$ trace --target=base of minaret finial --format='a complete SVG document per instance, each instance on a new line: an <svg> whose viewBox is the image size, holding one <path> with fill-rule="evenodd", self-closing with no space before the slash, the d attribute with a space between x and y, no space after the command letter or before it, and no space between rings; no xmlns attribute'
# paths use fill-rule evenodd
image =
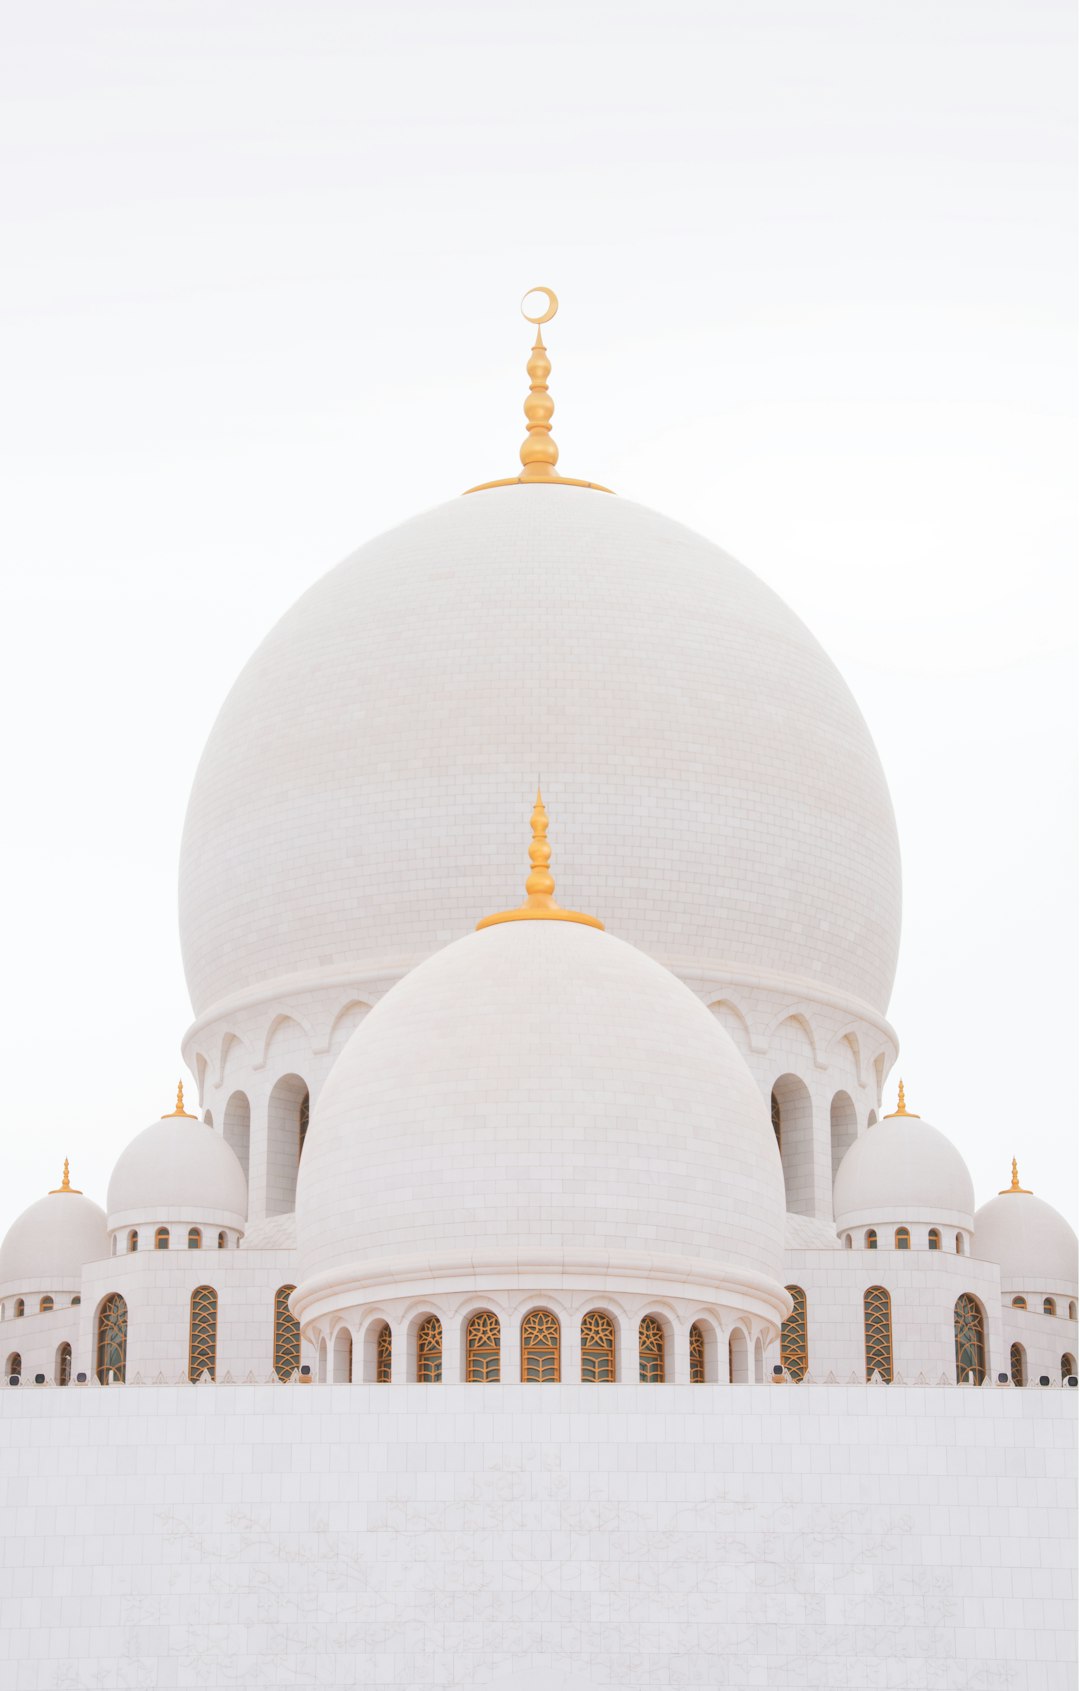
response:
<svg viewBox="0 0 1080 1691"><path fill-rule="evenodd" d="M550 898L529 899L522 905L514 909L493 914L482 919L476 924L477 930L508 922L526 920L554 920L570 922L604 930L604 923L594 916L562 908Z"/></svg>
<svg viewBox="0 0 1080 1691"><path fill-rule="evenodd" d="M551 474L541 476L524 472L517 476L483 483L465 490L465 495L494 488L517 485L562 485L592 489L614 495L614 490L588 481Z"/></svg>

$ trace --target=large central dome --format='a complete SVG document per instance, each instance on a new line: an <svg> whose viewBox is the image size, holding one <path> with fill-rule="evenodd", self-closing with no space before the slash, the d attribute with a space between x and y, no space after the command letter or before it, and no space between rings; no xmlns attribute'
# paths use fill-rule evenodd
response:
<svg viewBox="0 0 1080 1691"><path fill-rule="evenodd" d="M471 929L479 913L513 900L520 880L519 834L509 823L540 779L558 833L560 894L570 906L603 911L608 929L684 975L746 971L809 983L885 1011L900 937L899 860L894 818L875 746L848 688L812 634L767 586L705 539L642 506L584 488L521 485L484 491L437 508L367 544L314 586L275 627L240 675L214 727L193 786L181 859L181 931L189 986L197 1015L286 979L297 985L338 974L405 970Z"/></svg>

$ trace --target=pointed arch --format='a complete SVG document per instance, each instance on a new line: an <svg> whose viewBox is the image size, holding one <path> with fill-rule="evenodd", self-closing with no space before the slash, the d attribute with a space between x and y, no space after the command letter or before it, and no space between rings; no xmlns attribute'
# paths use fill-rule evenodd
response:
<svg viewBox="0 0 1080 1691"><path fill-rule="evenodd" d="M345 1327L339 1327L334 1336L332 1349L331 1376L332 1381L338 1383L351 1382L353 1363L353 1340L351 1332Z"/></svg>
<svg viewBox="0 0 1080 1691"><path fill-rule="evenodd" d="M1023 1387L1027 1381L1026 1355L1024 1346L1015 1341L1010 1347L1010 1376L1012 1384L1017 1387Z"/></svg>
<svg viewBox="0 0 1080 1691"><path fill-rule="evenodd" d="M787 1210L813 1216L813 1106L810 1091L801 1077L790 1072L778 1076L771 1089L770 1104L773 1126L779 1144L784 1177Z"/></svg>
<svg viewBox="0 0 1080 1691"><path fill-rule="evenodd" d="M267 1107L267 1138L266 1213L270 1215L290 1213L295 1209L297 1175L310 1098L308 1084L299 1074L291 1073L279 1077L271 1092Z"/></svg>
<svg viewBox="0 0 1080 1691"><path fill-rule="evenodd" d="M745 1052L752 1048L752 1036L747 1018L739 1007L729 999L721 999L710 1003L709 1007L714 1017L733 1039L739 1049Z"/></svg>
<svg viewBox="0 0 1080 1691"><path fill-rule="evenodd" d="M586 1313L581 1319L581 1378L583 1382L614 1382L616 1378L617 1334L614 1319L605 1311L595 1309Z"/></svg>
<svg viewBox="0 0 1080 1691"><path fill-rule="evenodd" d="M104 1385L116 1382L123 1383L126 1376L126 1355L128 1335L128 1307L122 1295L114 1292L106 1296L99 1306L96 1322L95 1373L99 1383Z"/></svg>
<svg viewBox="0 0 1080 1691"><path fill-rule="evenodd" d="M72 1347L67 1341L61 1343L56 1352L54 1375L55 1383L59 1386L66 1386L71 1383L72 1373Z"/></svg>
<svg viewBox="0 0 1080 1691"><path fill-rule="evenodd" d="M216 1362L218 1307L217 1290L207 1285L194 1288L190 1298L188 1378L194 1383L207 1374L213 1381L216 1377Z"/></svg>
<svg viewBox="0 0 1080 1691"><path fill-rule="evenodd" d="M848 1149L854 1144L858 1131L855 1104L846 1090L839 1090L834 1094L830 1104L830 1128L832 1176L835 1180L840 1164Z"/></svg>
<svg viewBox="0 0 1080 1691"><path fill-rule="evenodd" d="M816 1035L813 1026L804 1011L796 1007L790 1007L777 1013L768 1028L766 1037L767 1049L788 1030L797 1036L795 1043L805 1045L815 1067L823 1066Z"/></svg>
<svg viewBox="0 0 1080 1691"><path fill-rule="evenodd" d="M890 1294L883 1286L871 1286L864 1292L864 1338L866 1379L869 1383L876 1372L887 1384L893 1380L893 1343Z"/></svg>
<svg viewBox="0 0 1080 1691"><path fill-rule="evenodd" d="M326 1049L340 1051L359 1026L371 1009L371 1005L359 1000L349 1000L335 1015L328 1034Z"/></svg>
<svg viewBox="0 0 1080 1691"><path fill-rule="evenodd" d="M223 1121L223 1137L240 1162L247 1182L250 1176L250 1146L251 1108L247 1093L242 1090L236 1090L229 1097L225 1106Z"/></svg>
<svg viewBox="0 0 1080 1691"><path fill-rule="evenodd" d="M797 1285L788 1285L786 1289L793 1301L792 1311L781 1324L780 1347L781 1365L793 1381L801 1383L808 1370L807 1300L805 1291Z"/></svg>
<svg viewBox="0 0 1080 1691"><path fill-rule="evenodd" d="M972 1381L975 1385L982 1385L986 1376L986 1353L985 1320L981 1305L972 1293L962 1293L954 1305L954 1331L957 1383Z"/></svg>
<svg viewBox="0 0 1080 1691"><path fill-rule="evenodd" d="M263 1041L259 1067L264 1067L268 1064L273 1050L292 1042L291 1054L299 1055L302 1050L305 1054L310 1050L313 1042L310 1028L294 1015L282 1012L273 1017L266 1030Z"/></svg>
<svg viewBox="0 0 1080 1691"><path fill-rule="evenodd" d="M521 1328L521 1378L523 1382L544 1383L558 1382L560 1375L560 1324L554 1313L546 1309L534 1309L525 1316Z"/></svg>
<svg viewBox="0 0 1080 1691"><path fill-rule="evenodd" d="M301 1354L300 1323L290 1310L289 1299L296 1286L289 1284L279 1287L275 1294L273 1306L273 1370L279 1380L288 1381L299 1370Z"/></svg>
<svg viewBox="0 0 1080 1691"><path fill-rule="evenodd" d="M730 1383L748 1383L750 1376L750 1364L749 1349L746 1332L740 1327L736 1326L729 1335L728 1344L729 1379Z"/></svg>
<svg viewBox="0 0 1080 1691"><path fill-rule="evenodd" d="M465 1379L467 1383L490 1383L499 1381L501 1369L501 1326L498 1316L489 1310L481 1310L473 1313L467 1324L466 1335Z"/></svg>

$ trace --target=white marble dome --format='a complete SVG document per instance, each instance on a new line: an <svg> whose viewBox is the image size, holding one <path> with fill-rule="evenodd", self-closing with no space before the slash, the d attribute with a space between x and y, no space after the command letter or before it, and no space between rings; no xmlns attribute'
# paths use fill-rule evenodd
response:
<svg viewBox="0 0 1080 1691"><path fill-rule="evenodd" d="M894 976L900 921L900 872L895 822L880 762L862 716L839 672L801 621L762 581L695 532L625 499L574 487L514 486L457 498L370 542L313 586L277 624L240 674L214 725L193 786L183 842L180 884L181 932L189 989L200 1018L281 985L312 986L350 974L400 973L471 930L479 914L513 897L519 882L519 837L507 825L540 779L557 829L565 902L603 912L607 928L686 977L734 970L820 989L884 1012Z"/></svg>
<svg viewBox="0 0 1080 1691"><path fill-rule="evenodd" d="M77 1288L84 1266L110 1255L105 1212L82 1192L56 1190L29 1206L12 1224L0 1245L0 1287L4 1292L24 1290L45 1292L58 1287Z"/></svg>
<svg viewBox="0 0 1080 1691"><path fill-rule="evenodd" d="M780 1161L763 1096L733 1042L689 989L652 960L609 934L563 921L517 921L476 932L426 961L393 988L352 1036L329 1076L314 1112L300 1167L297 1197L298 1291L293 1304L311 1315L382 1296L524 1285L622 1290L685 1296L722 1287L777 1317L787 1312L783 1280L784 1191Z"/></svg>
<svg viewBox="0 0 1080 1691"><path fill-rule="evenodd" d="M1028 1191L1006 1191L982 1205L975 1215L975 1255L996 1263L1000 1269L1003 1290L1076 1291L1078 1280L1078 1241L1075 1232L1063 1216L1049 1204Z"/></svg>
<svg viewBox="0 0 1080 1691"><path fill-rule="evenodd" d="M891 1115L867 1128L849 1148L839 1166L834 1183L834 1210L837 1227L939 1223L969 1231L973 1227L974 1191L970 1173L960 1152L940 1130L914 1114Z"/></svg>
<svg viewBox="0 0 1080 1691"><path fill-rule="evenodd" d="M246 1180L238 1157L219 1132L190 1115L172 1114L150 1124L123 1150L114 1167L107 1192L108 1225L111 1229L139 1222L182 1220L218 1222L228 1226L242 1226L247 1208Z"/></svg>

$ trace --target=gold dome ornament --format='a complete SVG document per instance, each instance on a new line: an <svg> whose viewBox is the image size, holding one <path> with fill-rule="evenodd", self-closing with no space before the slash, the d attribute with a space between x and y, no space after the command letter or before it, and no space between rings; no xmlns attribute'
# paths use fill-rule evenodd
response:
<svg viewBox="0 0 1080 1691"><path fill-rule="evenodd" d="M187 1119L197 1119L184 1109L183 1082L179 1081L177 1089L176 1108L171 1112L166 1112L161 1119L171 1119L175 1117L183 1117Z"/></svg>
<svg viewBox="0 0 1080 1691"><path fill-rule="evenodd" d="M526 900L521 906L485 917L476 924L478 930L507 922L523 920L556 920L576 923L603 930L604 924L596 917L562 908L554 900L554 879L550 872L551 847L547 839L548 819L539 786L531 818L532 838L529 849L531 868L526 880Z"/></svg>
<svg viewBox="0 0 1080 1691"><path fill-rule="evenodd" d="M1031 1191L1022 1187L1019 1182L1017 1158L1013 1157L1012 1161L1011 1186L1001 1190L998 1195L1008 1195L1014 1193L1025 1195L1032 1195Z"/></svg>
<svg viewBox="0 0 1080 1691"><path fill-rule="evenodd" d="M913 1119L922 1119L914 1112L910 1112L906 1106L904 1083L900 1080L898 1086L898 1098L897 1109L886 1116L882 1119L894 1119L898 1117L909 1117Z"/></svg>
<svg viewBox="0 0 1080 1691"><path fill-rule="evenodd" d="M65 1158L63 1164L62 1180L59 1187L50 1191L49 1195L56 1195L62 1193L70 1193L74 1195L82 1195L80 1189L75 1188L70 1184L69 1167L69 1159Z"/></svg>
<svg viewBox="0 0 1080 1691"><path fill-rule="evenodd" d="M528 432L519 453L523 468L519 475L483 483L465 491L469 493L518 484L541 483L582 487L611 493L610 489L588 481L560 476L556 470L560 450L552 437L551 421L555 406L547 385L552 366L539 328L554 317L558 309L558 298L551 288L538 287L528 291L521 300L522 317L536 326L537 333L527 365L530 387L524 406ZM545 308L535 315L525 310L526 302L542 296L545 302Z"/></svg>

